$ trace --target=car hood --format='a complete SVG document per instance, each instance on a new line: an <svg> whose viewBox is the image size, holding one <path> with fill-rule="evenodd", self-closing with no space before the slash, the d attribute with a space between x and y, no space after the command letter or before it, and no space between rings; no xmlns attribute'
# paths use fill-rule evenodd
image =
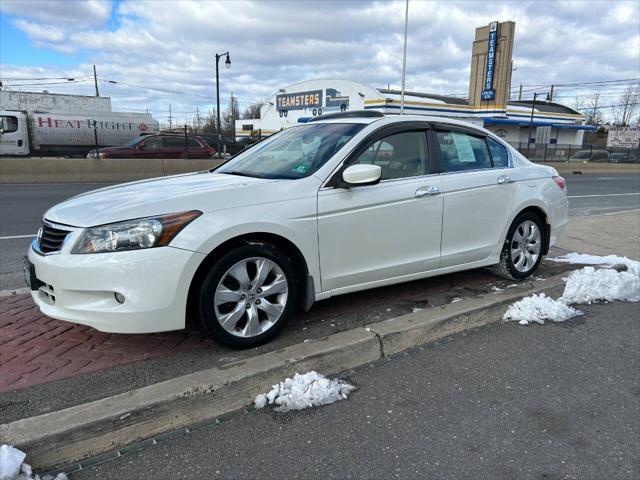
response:
<svg viewBox="0 0 640 480"><path fill-rule="evenodd" d="M75 196L51 208L45 213L44 218L50 221L70 226L83 227L98 225L131 219L191 210L210 211L253 203L262 196L257 191L257 187L284 181L262 179L224 174L217 174L206 171L146 180L108 187Z"/></svg>

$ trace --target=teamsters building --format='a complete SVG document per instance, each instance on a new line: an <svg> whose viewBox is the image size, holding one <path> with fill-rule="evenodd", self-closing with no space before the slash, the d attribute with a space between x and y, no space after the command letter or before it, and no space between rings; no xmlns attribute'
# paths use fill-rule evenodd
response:
<svg viewBox="0 0 640 480"><path fill-rule="evenodd" d="M509 97L511 89L512 56L515 22L493 23L477 29L472 51L470 81L468 98L451 97L410 91L405 91L404 112L410 114L451 117L471 122L483 126L515 146L526 145L528 137L530 143L545 144L582 145L584 131L596 128L585 125L586 117L570 107L544 99L511 101ZM265 136L324 114L350 110L373 110L388 114L400 114L401 91L377 88L345 79L320 79L300 82L281 88L270 97L262 108L260 119L245 119L236 121L236 134L238 138L258 135Z"/></svg>

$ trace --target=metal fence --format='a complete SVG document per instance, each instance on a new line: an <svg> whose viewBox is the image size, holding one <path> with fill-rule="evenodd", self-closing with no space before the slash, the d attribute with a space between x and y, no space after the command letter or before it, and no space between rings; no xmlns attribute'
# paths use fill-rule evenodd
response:
<svg viewBox="0 0 640 480"><path fill-rule="evenodd" d="M586 145L580 146L565 144L527 144L523 142L514 146L521 153L532 161L541 162L571 162L622 163L640 163L640 147L632 148L609 148L593 145Z"/></svg>

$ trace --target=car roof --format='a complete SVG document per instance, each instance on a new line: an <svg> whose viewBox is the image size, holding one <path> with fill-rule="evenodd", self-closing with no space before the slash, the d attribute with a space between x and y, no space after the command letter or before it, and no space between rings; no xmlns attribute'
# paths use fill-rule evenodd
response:
<svg viewBox="0 0 640 480"><path fill-rule="evenodd" d="M356 116L342 117L337 116L327 119L318 118L313 121L314 124L329 123L346 123L369 124L380 122L387 124L393 123L414 122L418 121L461 126L468 127L483 131L487 131L482 126L469 122L446 117L419 115L404 115L393 114L373 117L360 117Z"/></svg>

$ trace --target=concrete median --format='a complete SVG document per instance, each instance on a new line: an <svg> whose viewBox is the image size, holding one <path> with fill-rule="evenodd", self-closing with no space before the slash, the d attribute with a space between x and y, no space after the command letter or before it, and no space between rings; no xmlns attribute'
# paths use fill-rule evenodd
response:
<svg viewBox="0 0 640 480"><path fill-rule="evenodd" d="M640 173L640 164L606 163L594 163L572 162L537 162L541 165L550 166L554 168L562 175L578 172L586 174L604 174L627 173Z"/></svg>
<svg viewBox="0 0 640 480"><path fill-rule="evenodd" d="M34 183L70 183L93 182L122 182L199 171L215 167L224 161L220 159L95 159L35 158L9 157L0 159L0 183L7 184ZM569 174L575 172L600 174L621 173L640 173L640 164L583 163L579 162L548 162L540 164L554 167L561 174Z"/></svg>
<svg viewBox="0 0 640 480"><path fill-rule="evenodd" d="M219 159L77 159L55 158L1 158L0 163L0 183L8 184L29 183L62 183L85 182L122 182L204 170L215 167L223 161Z"/></svg>

